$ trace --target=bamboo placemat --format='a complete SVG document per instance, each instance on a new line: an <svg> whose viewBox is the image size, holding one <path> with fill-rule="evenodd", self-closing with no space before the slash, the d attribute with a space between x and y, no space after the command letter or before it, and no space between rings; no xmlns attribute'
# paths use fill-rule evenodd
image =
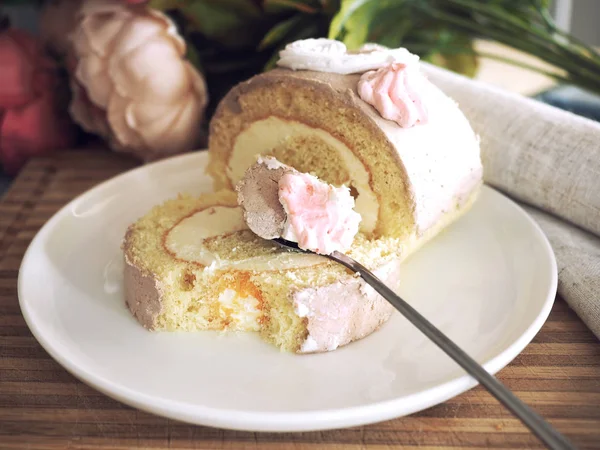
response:
<svg viewBox="0 0 600 450"><path fill-rule="evenodd" d="M88 150L62 153L55 157L36 159L29 163L0 202L0 449L121 449L142 448L255 449L308 449L475 448L543 448L536 439L483 389L476 388L443 404L410 416L368 426L322 432L285 434L236 432L184 424L135 410L111 399L78 381L51 359L32 336L21 315L18 303L16 281L22 255L38 229L62 206L77 195L100 182L135 166L132 160L106 152ZM499 376L501 380L582 448L600 448L600 343L562 300L558 299L546 324L530 345Z"/></svg>

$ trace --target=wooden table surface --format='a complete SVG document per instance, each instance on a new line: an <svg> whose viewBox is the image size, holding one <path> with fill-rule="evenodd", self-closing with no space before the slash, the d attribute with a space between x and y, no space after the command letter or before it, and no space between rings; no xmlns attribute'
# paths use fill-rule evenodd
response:
<svg viewBox="0 0 600 450"><path fill-rule="evenodd" d="M30 241L48 218L72 198L96 184L136 165L133 160L101 151L79 151L31 161L0 201L0 449L123 449L138 448L285 449L498 448L543 448L536 439L483 389L478 387L443 404L410 416L372 425L333 431L287 434L236 432L184 424L135 410L109 398L78 381L48 356L28 330L19 308L16 283L21 258ZM535 339L498 377L581 448L600 448L600 345L595 337L561 299L557 299L549 319Z"/></svg>

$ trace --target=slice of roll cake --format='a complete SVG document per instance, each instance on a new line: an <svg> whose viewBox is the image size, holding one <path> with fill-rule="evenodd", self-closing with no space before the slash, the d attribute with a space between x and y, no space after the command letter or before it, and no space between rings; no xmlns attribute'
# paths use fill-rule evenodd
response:
<svg viewBox="0 0 600 450"><path fill-rule="evenodd" d="M340 42L318 39L297 42L288 47L280 63L289 66L258 75L232 89L220 103L210 124L208 173L214 178L216 188L233 189L259 154L272 156L302 172L308 172L335 186L348 185L355 197L356 211L363 217L359 229L368 237L389 236L405 239L417 239L437 224L451 222L472 203L483 178L478 139L456 103L421 75L418 65L408 52L395 53L377 46L366 47L360 54L349 54ZM395 77L399 78L395 87L379 92L379 87ZM409 58L390 67L380 62L391 58ZM365 71L371 67L382 67L376 71ZM295 68L313 68L313 70L291 70Z"/></svg>
<svg viewBox="0 0 600 450"><path fill-rule="evenodd" d="M182 196L156 207L128 229L123 246L126 261L124 277L126 303L136 319L148 329L168 331L226 330L239 331L259 331L262 337L283 350L301 353L329 351L370 334L390 317L393 308L354 274L321 256L290 252L269 241L258 237L247 228L233 191L222 191L197 198ZM398 288L400 261L395 250L397 243L394 239L369 240L359 234L348 253L371 269L391 287Z"/></svg>

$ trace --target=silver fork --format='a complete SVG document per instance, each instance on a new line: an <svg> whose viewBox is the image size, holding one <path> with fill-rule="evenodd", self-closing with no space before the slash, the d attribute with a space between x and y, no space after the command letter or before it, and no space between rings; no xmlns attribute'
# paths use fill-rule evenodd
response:
<svg viewBox="0 0 600 450"><path fill-rule="evenodd" d="M359 275L385 299L389 302L405 317L483 386L497 399L518 418L550 449L572 449L576 448L568 439L554 428L539 415L524 403L464 351L399 296L383 283L380 279L358 262L344 254L336 251L329 255L321 255L343 265ZM300 249L296 243L279 238L272 240L285 248L305 253L314 253L306 250Z"/></svg>

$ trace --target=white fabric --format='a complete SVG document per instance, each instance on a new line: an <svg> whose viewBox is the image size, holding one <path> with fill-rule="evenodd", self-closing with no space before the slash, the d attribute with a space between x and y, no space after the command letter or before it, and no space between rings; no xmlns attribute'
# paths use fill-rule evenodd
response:
<svg viewBox="0 0 600 450"><path fill-rule="evenodd" d="M531 208L527 209L547 235L553 247L559 267L559 293L598 337L600 337L600 124L531 99L523 97L424 63L423 70L430 80L457 101L481 139L482 156L485 181L518 201L534 206L544 212Z"/></svg>
<svg viewBox="0 0 600 450"><path fill-rule="evenodd" d="M559 277L558 292L570 305L593 332L600 338L600 239L596 236L581 229L564 222L556 217L531 207L524 206L528 213L536 220L547 236L554 250L557 261Z"/></svg>

